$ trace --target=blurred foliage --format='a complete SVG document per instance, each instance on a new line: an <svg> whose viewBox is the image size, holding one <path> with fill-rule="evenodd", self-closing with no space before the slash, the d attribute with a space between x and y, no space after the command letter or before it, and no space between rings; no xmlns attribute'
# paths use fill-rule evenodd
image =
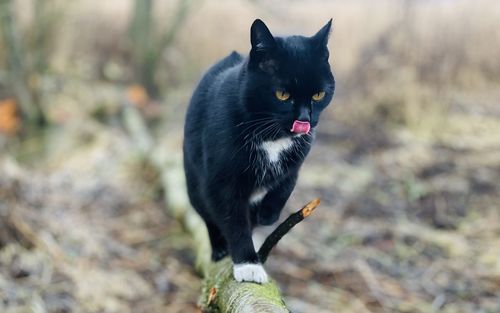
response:
<svg viewBox="0 0 500 313"><path fill-rule="evenodd" d="M9 0L2 0L0 3L0 21L2 30L3 42L6 49L6 62L9 68L7 75L9 78L9 84L19 100L23 115L30 121L35 123L39 123L45 121L42 113L39 106L35 101L34 96L35 91L29 88L29 73L26 69L26 63L20 41L20 35L14 14L13 7L13 1Z"/></svg>
<svg viewBox="0 0 500 313"><path fill-rule="evenodd" d="M159 62L162 55L172 42L187 16L194 0L177 0L172 20L166 30L160 31L154 22L153 10L154 4L154 0L135 0L132 18L130 24L129 29L134 60L138 82L142 84L153 97L157 97L160 92L156 76L156 71L159 65Z"/></svg>
<svg viewBox="0 0 500 313"><path fill-rule="evenodd" d="M183 113L195 84L206 67L233 50L248 53L250 23L257 17L264 19L274 34L313 34L328 18L335 18L330 43L332 65L338 82L334 102L323 114L315 144L288 205L293 210L312 197L322 197L322 205L314 215L288 235L267 262L270 273L279 282L294 312L406 312L487 313L500 311L500 239L500 113L499 2L494 0L466 1L320 1L202 1L0 0L0 311L9 313L42 308L47 312L186 312L196 310L199 282L192 270L193 257L189 240L171 218L163 216L158 198L158 173L137 157L137 142L131 140L122 125L125 105L135 105L153 128L166 152L177 153L181 146ZM28 132L40 114L47 120L46 127Z"/></svg>
<svg viewBox="0 0 500 313"><path fill-rule="evenodd" d="M42 94L47 91L46 86L53 84L53 65L55 61L57 40L61 35L61 24L64 24L69 10L77 5L54 0L35 0L28 2L20 2L13 0L1 0L0 5L0 18L2 33L2 41L4 49L0 49L3 64L7 66L8 70L0 76L0 97L15 97L20 107L21 116L27 120L26 126L33 125L42 125L46 122L47 98ZM131 75L128 79L131 83L137 83L144 87L148 94L152 97L156 97L160 95L157 73L162 56L171 44L187 16L194 1L175 1L171 22L161 31L155 21L155 2L151 0L144 1L135 1L129 24L129 38L130 62L132 66ZM17 10L29 10L22 14ZM26 22L24 14L28 14L29 18ZM19 24L21 18L23 25Z"/></svg>

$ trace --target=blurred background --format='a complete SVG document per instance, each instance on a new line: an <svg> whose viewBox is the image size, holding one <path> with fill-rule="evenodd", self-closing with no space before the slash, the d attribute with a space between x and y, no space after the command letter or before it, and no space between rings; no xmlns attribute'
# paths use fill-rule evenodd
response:
<svg viewBox="0 0 500 313"><path fill-rule="evenodd" d="M160 144L177 154L181 152L183 117L193 88L207 67L233 50L249 53L249 27L255 18L263 19L274 34L312 35L333 16L334 22L329 44L337 85L335 100L323 114L316 141L284 213L295 211L312 198L321 197L322 206L281 241L266 264L270 275L276 279L292 312L454 312L500 313L500 2L491 0L465 1L456 0L356 1L173 0L0 0L0 312L196 312L201 283L194 270L194 255L191 238L165 210L157 171L142 156L123 123L124 106L133 106L141 113Z"/></svg>

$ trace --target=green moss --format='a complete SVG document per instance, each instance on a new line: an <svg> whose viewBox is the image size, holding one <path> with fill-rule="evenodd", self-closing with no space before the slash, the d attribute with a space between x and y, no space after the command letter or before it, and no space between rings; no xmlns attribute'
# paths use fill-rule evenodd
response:
<svg viewBox="0 0 500 313"><path fill-rule="evenodd" d="M266 312L266 308L274 308L273 312L282 309L283 312L288 312L282 299L280 291L274 281L261 285L253 283L239 283L234 280L232 274L232 263L229 259L225 259L219 262L209 264L204 283L200 302L201 306L205 312L240 312L242 308L248 306L255 307L255 312ZM215 301L209 305L208 300L209 291L214 286L217 290L217 295Z"/></svg>

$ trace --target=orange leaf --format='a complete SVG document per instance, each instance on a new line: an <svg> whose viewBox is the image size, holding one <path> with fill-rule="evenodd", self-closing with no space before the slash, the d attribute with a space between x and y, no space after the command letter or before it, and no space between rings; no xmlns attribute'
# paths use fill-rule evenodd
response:
<svg viewBox="0 0 500 313"><path fill-rule="evenodd" d="M217 294L217 290L216 287L212 287L209 291L208 301L208 305L212 304L212 303L215 299Z"/></svg>
<svg viewBox="0 0 500 313"><path fill-rule="evenodd" d="M143 86L136 84L135 84L128 87L127 90L126 94L127 100L137 107L144 107L148 104L149 100L149 96L148 96L147 92Z"/></svg>
<svg viewBox="0 0 500 313"><path fill-rule="evenodd" d="M0 132L8 135L12 135L19 129L20 125L20 120L17 114L16 101L11 98L7 98L9 99L0 100Z"/></svg>

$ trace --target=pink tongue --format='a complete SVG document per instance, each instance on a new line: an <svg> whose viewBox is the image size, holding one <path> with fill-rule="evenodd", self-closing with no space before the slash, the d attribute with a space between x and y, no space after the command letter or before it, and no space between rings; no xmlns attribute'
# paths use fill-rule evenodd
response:
<svg viewBox="0 0 500 313"><path fill-rule="evenodd" d="M303 121L295 120L291 129L291 133L292 132L300 134L307 134L310 130L310 123L306 121Z"/></svg>

